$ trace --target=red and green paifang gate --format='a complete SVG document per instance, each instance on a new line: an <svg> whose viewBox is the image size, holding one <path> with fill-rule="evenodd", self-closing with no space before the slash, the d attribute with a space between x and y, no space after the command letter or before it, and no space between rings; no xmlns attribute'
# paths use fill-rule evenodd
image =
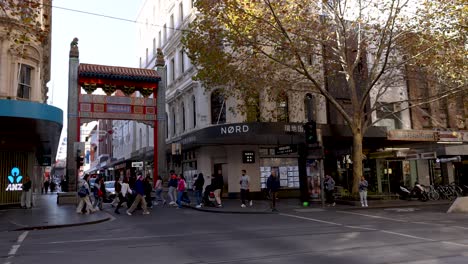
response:
<svg viewBox="0 0 468 264"><path fill-rule="evenodd" d="M158 176L158 113L157 109L158 85L161 79L157 71L148 69L121 67L91 64L79 64L78 39L75 38L71 44L70 50L69 67L68 108L67 160L67 174L69 181L69 191L76 191L79 173L76 158L76 146L80 141L80 130L81 124L97 120L131 120L143 122L152 125L154 129L154 157L153 178L155 182ZM105 95L92 94L99 88L103 89ZM143 97L136 97L137 91ZM86 93L81 93L82 88Z"/></svg>

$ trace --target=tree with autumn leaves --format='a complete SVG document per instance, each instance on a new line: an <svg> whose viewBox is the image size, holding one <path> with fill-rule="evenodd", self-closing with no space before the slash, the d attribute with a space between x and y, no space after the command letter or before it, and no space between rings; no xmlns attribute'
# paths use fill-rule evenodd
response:
<svg viewBox="0 0 468 264"><path fill-rule="evenodd" d="M197 0L197 16L185 33L183 42L191 60L197 67L196 79L202 82L207 89L225 87L225 94L248 100L253 95L286 93L290 90L303 89L323 96L342 117L352 132L353 192L358 192L358 184L363 172L363 137L367 130L379 121L375 116L375 110L398 103L400 112L461 93L466 91L467 64L466 39L466 9L461 0L452 1L382 0ZM425 82L431 82L436 89L429 97L411 98L407 96L392 98L394 92L405 94L408 68L424 72Z"/></svg>

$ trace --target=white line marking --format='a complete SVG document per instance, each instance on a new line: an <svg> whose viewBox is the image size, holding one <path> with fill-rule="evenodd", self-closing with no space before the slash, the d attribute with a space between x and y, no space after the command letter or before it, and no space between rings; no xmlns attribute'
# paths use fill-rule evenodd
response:
<svg viewBox="0 0 468 264"><path fill-rule="evenodd" d="M288 214L280 213L279 215L290 217L306 220L311 221L322 223L328 224L331 225L342 226L342 224L337 223L333 222L325 221L317 219L310 218L304 217Z"/></svg>
<svg viewBox="0 0 468 264"><path fill-rule="evenodd" d="M96 239L73 240L63 241L54 241L46 243L48 244L58 244L73 243L94 242L108 241L129 240L133 240L131 239L138 240L143 239L158 238L162 238L177 237L186 236L186 234L178 234L176 235L160 235L148 236L128 237L119 237Z"/></svg>
<svg viewBox="0 0 468 264"><path fill-rule="evenodd" d="M379 229L371 228L364 227L358 226L354 226L346 225L345 227L356 229L360 229L373 231L377 231Z"/></svg>
<svg viewBox="0 0 468 264"><path fill-rule="evenodd" d="M18 238L17 243L20 244L23 242L27 235L28 235L29 231L26 231L22 233Z"/></svg>
<svg viewBox="0 0 468 264"><path fill-rule="evenodd" d="M8 255L12 256L10 255L15 255L20 246L21 245L13 245L8 254Z"/></svg>
<svg viewBox="0 0 468 264"><path fill-rule="evenodd" d="M336 211L338 212L348 214L358 215L373 218L384 219L386 220L398 222L409 222L405 220L402 220L390 218L380 216L365 214L357 213L353 212L341 211Z"/></svg>
<svg viewBox="0 0 468 264"><path fill-rule="evenodd" d="M453 245L465 247L468 247L468 246L467 244L463 244L449 241L442 241L442 243L449 244L449 245Z"/></svg>
<svg viewBox="0 0 468 264"><path fill-rule="evenodd" d="M465 229L468 230L468 227L458 226L453 226L453 228Z"/></svg>
<svg viewBox="0 0 468 264"><path fill-rule="evenodd" d="M415 236L410 235L396 232L384 230L380 230L381 232L395 235L411 238L416 239L427 241L435 242L436 240L426 238Z"/></svg>

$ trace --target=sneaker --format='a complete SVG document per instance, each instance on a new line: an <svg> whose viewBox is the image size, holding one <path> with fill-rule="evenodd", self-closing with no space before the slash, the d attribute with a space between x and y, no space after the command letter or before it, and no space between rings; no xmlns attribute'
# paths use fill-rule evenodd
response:
<svg viewBox="0 0 468 264"><path fill-rule="evenodd" d="M127 210L127 212L126 210L127 215L131 216L133 214Z"/></svg>
<svg viewBox="0 0 468 264"><path fill-rule="evenodd" d="M149 215L151 213L149 211L145 211L144 213L143 211L143 215Z"/></svg>
<svg viewBox="0 0 468 264"><path fill-rule="evenodd" d="M273 207L272 212L278 212L278 211L275 207L274 209Z"/></svg>
<svg viewBox="0 0 468 264"><path fill-rule="evenodd" d="M199 204L200 205L196 205L196 208L200 208L203 207Z"/></svg>
<svg viewBox="0 0 468 264"><path fill-rule="evenodd" d="M252 199L249 203L249 206L253 206L253 202Z"/></svg>
<svg viewBox="0 0 468 264"><path fill-rule="evenodd" d="M218 204L217 206L218 208L222 208L223 207L222 204Z"/></svg>
<svg viewBox="0 0 468 264"><path fill-rule="evenodd" d="M120 214L120 212L118 211L114 211L115 214Z"/></svg>
<svg viewBox="0 0 468 264"><path fill-rule="evenodd" d="M243 204L242 203L241 208L245 208L246 206L247 205Z"/></svg>
<svg viewBox="0 0 468 264"><path fill-rule="evenodd" d="M333 206L335 206L336 205L335 201L332 205Z"/></svg>

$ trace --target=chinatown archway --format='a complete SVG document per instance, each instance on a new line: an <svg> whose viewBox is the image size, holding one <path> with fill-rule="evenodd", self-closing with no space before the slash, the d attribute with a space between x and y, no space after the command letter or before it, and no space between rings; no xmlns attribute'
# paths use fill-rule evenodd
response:
<svg viewBox="0 0 468 264"><path fill-rule="evenodd" d="M153 173L153 180L156 181L158 174L158 120L157 115L158 85L161 79L157 71L149 69L133 68L79 63L78 41L76 37L71 44L69 67L68 120L67 149L67 174L69 191L76 191L79 174L79 158L84 155L84 145L81 141L80 128L82 124L99 120L130 120L142 122L150 125L154 128ZM99 87L106 94L93 94Z"/></svg>

